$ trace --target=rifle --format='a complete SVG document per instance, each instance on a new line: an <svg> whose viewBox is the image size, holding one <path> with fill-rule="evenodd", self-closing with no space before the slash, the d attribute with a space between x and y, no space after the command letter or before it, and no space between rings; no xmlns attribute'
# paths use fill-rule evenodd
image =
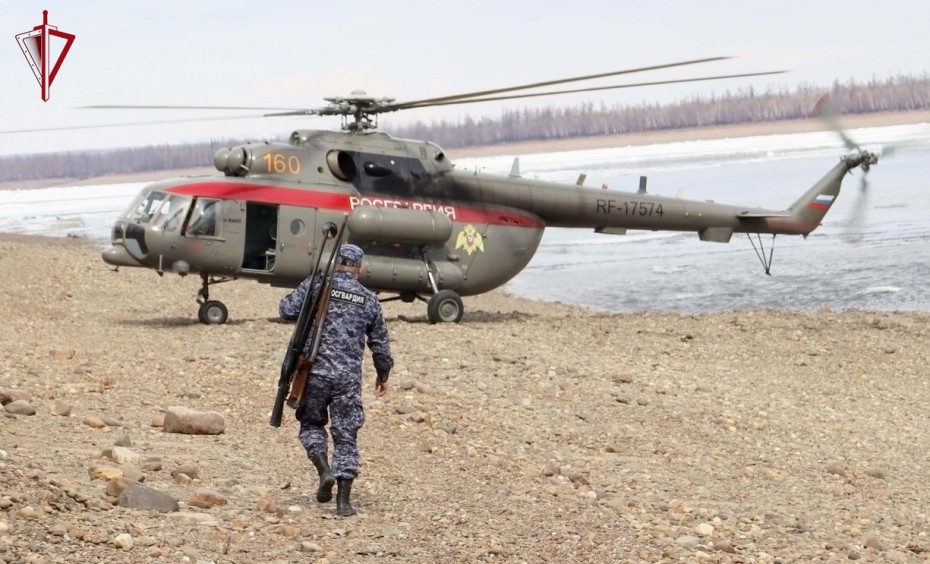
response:
<svg viewBox="0 0 930 564"><path fill-rule="evenodd" d="M311 340L311 345L309 355L298 357L296 368L292 371L290 390L285 403L293 409L297 409L302 398L310 372L317 356L322 336L322 326L328 312L330 297L331 275L334 271L330 268L330 277L320 281L319 297L315 315L309 326L316 328Z"/></svg>
<svg viewBox="0 0 930 564"><path fill-rule="evenodd" d="M317 330L313 340L315 345L313 353L318 349L322 323L325 318L324 302L328 305L329 290L336 259L345 230L346 218L338 229L334 223L326 222L323 228L324 242L320 247L312 272L318 272L322 277L318 290L314 292L311 286L304 299L282 363L277 392L269 423L272 427L280 427L284 405L297 372L302 369L308 372L313 359L302 359L301 354L312 327L316 326ZM335 238L325 272L318 271L326 239Z"/></svg>

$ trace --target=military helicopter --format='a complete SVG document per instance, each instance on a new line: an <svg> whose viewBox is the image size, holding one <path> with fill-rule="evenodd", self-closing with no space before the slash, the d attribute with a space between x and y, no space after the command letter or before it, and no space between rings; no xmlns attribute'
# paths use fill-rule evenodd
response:
<svg viewBox="0 0 930 564"><path fill-rule="evenodd" d="M228 321L228 307L210 296L211 286L240 278L252 279L275 286L294 287L309 274L314 257L324 252L332 225L347 222L348 240L363 247L366 253L360 280L385 300L424 301L429 322L460 322L464 309L461 297L485 293L506 283L529 264L547 226L593 229L597 233L623 234L627 229L693 231L704 241L728 243L734 233L755 234L760 247L753 244L767 274L773 254L764 252L762 234L806 236L816 229L839 193L844 176L858 166L867 172L878 156L860 148L847 155L784 210L763 209L647 194L643 182L638 193L583 187L583 177L574 185L521 178L517 164L508 176L457 169L441 147L428 141L399 139L377 130L377 115L407 109L660 84L752 76L770 73L717 76L529 93L525 90L584 80L706 63L726 58L715 57L406 102L354 92L348 96L326 98L329 106L264 114L268 116L338 115L342 117L342 131L296 129L286 142L249 143L217 151L214 163L219 175L162 180L146 186L112 227L111 244L101 255L108 265L150 268L160 273L198 274L202 283L197 295L200 322L219 325ZM110 108L208 108L185 106L95 106Z"/></svg>

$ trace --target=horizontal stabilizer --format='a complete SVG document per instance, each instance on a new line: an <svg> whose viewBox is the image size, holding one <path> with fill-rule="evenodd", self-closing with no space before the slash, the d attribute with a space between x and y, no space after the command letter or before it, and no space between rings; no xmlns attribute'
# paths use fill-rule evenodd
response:
<svg viewBox="0 0 930 564"><path fill-rule="evenodd" d="M737 215L737 218L747 218L751 219L770 218L788 218L792 217L790 213L756 213L744 212Z"/></svg>
<svg viewBox="0 0 930 564"><path fill-rule="evenodd" d="M599 227L595 229L595 233L608 234L621 235L625 235L627 231L627 228L615 227Z"/></svg>

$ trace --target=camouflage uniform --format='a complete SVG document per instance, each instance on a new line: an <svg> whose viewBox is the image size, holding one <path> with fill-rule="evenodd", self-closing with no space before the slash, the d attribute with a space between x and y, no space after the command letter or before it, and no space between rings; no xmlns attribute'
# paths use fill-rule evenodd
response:
<svg viewBox="0 0 930 564"><path fill-rule="evenodd" d="M317 356L309 376L303 398L296 412L300 425L299 439L312 461L315 454L327 458L328 435L325 427L329 416L332 420L330 427L333 439L332 474L338 479L355 479L359 468L359 453L357 445L357 434L365 419L361 397L362 363L366 337L368 346L371 350L378 380L385 383L393 365L388 332L379 301L373 293L362 285L352 273L337 271L333 276L328 309ZM281 318L292 320L297 318L306 293L311 287L316 291L320 282L314 275L306 279L291 293L283 298L280 304ZM362 250L354 245L344 245L340 250L339 263L351 267L361 265ZM312 344L309 340L304 349L306 354Z"/></svg>

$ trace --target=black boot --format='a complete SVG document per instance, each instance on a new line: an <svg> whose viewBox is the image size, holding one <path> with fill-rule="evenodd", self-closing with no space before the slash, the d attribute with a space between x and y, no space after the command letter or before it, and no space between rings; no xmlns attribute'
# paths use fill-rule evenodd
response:
<svg viewBox="0 0 930 564"><path fill-rule="evenodd" d="M316 495L317 502L324 503L332 500L332 489L335 484L335 480L325 455L323 454L313 454L310 458L317 470L320 480L318 489Z"/></svg>
<svg viewBox="0 0 930 564"><path fill-rule="evenodd" d="M346 517L355 515L356 511L352 506L350 502L350 496L352 483L353 479L338 478L338 489L336 499L337 508L336 513L340 516Z"/></svg>

